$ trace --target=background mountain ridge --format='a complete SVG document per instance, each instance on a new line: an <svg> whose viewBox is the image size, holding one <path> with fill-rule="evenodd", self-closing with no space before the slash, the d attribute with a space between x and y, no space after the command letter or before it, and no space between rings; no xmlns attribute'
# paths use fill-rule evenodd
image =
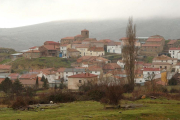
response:
<svg viewBox="0 0 180 120"><path fill-rule="evenodd" d="M43 23L38 24L19 27L13 28L0 28L0 47L3 47L12 48L16 50L20 50L27 49L30 47L44 45L42 44L46 41L58 41L62 38L70 36L74 36L81 33L81 30L86 29L88 29L90 33L90 37L92 38L96 38L97 40L106 39L110 39L116 41L118 41L121 37L125 37L126 33L127 20L123 19L110 19L108 20L88 20L84 21L72 20L54 21ZM162 36L166 39L179 39L180 37L180 18L172 18L174 19L166 18L153 18L151 19L138 19L133 22L137 25L136 30L136 35L139 37L147 37L158 34Z"/></svg>

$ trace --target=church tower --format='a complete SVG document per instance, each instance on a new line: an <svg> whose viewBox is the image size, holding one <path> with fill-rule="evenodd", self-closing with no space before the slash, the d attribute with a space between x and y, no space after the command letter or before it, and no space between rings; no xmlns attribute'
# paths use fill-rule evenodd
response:
<svg viewBox="0 0 180 120"><path fill-rule="evenodd" d="M81 35L86 38L89 38L89 30L83 29L85 30L81 30Z"/></svg>

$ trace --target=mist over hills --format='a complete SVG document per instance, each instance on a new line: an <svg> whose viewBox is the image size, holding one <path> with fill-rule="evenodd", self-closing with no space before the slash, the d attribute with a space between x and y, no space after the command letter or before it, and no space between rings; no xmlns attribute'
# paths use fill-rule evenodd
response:
<svg viewBox="0 0 180 120"><path fill-rule="evenodd" d="M128 20L116 19L114 20L110 20L88 21L56 21L44 23L33 25L14 28L0 28L0 47L3 47L12 48L16 50L20 50L27 49L30 47L44 45L42 44L46 41L59 41L61 38L70 36L74 36L80 33L82 29L88 29L90 33L90 37L92 38L96 38L97 40L104 39L109 39L117 41L122 37L126 36L126 28ZM180 18L173 19L157 18L152 18L154 19L149 19L143 20L139 19L134 21L137 27L136 29L136 33L138 37L148 37L153 35L158 34L162 36L166 39L179 39L180 37Z"/></svg>

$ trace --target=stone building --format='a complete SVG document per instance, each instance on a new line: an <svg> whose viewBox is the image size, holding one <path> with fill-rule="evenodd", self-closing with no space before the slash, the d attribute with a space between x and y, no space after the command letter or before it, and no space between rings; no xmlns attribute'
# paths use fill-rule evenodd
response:
<svg viewBox="0 0 180 120"><path fill-rule="evenodd" d="M89 44L93 41L97 41L96 38L87 38L83 40L82 43L83 44Z"/></svg>
<svg viewBox="0 0 180 120"><path fill-rule="evenodd" d="M75 37L66 37L61 39L61 44L70 44L76 41L82 41L87 38L89 38L89 31L85 29L83 30L81 30L81 34L79 35L73 36Z"/></svg>
<svg viewBox="0 0 180 120"><path fill-rule="evenodd" d="M178 47L179 44L177 40L171 40L167 43L168 47L169 48L173 48Z"/></svg>
<svg viewBox="0 0 180 120"><path fill-rule="evenodd" d="M98 41L91 41L90 44L91 47L103 47L104 49L104 42Z"/></svg>
<svg viewBox="0 0 180 120"><path fill-rule="evenodd" d="M68 89L74 90L78 90L82 84L89 82L91 82L95 84L96 82L97 84L98 77L97 79L98 75L96 75L88 73L82 73L80 74L73 75L68 77Z"/></svg>
<svg viewBox="0 0 180 120"><path fill-rule="evenodd" d="M67 58L76 58L80 56L80 52L78 50L70 48L68 48L67 51Z"/></svg>
<svg viewBox="0 0 180 120"><path fill-rule="evenodd" d="M102 47L91 47L87 50L86 55L87 56L101 56L105 55L104 48Z"/></svg>
<svg viewBox="0 0 180 120"><path fill-rule="evenodd" d="M9 65L4 65L0 64L0 73L11 73L11 66Z"/></svg>
<svg viewBox="0 0 180 120"><path fill-rule="evenodd" d="M59 46L61 44L58 42L51 41L48 41L44 42L44 45L52 45Z"/></svg>
<svg viewBox="0 0 180 120"><path fill-rule="evenodd" d="M23 57L31 59L32 58L37 58L41 57L41 52L38 50L30 50L28 51L23 53Z"/></svg>
<svg viewBox="0 0 180 120"><path fill-rule="evenodd" d="M172 67L176 65L177 63L177 59L176 58L172 58L164 55L160 55L162 56L155 57L152 62L152 67L155 68L160 68L160 70L162 70L171 71Z"/></svg>
<svg viewBox="0 0 180 120"><path fill-rule="evenodd" d="M56 57L58 53L59 50L60 52L60 48L54 45L42 45L44 46L40 46L39 49L39 50L42 54L42 56L49 56Z"/></svg>
<svg viewBox="0 0 180 120"><path fill-rule="evenodd" d="M141 50L140 54L142 55L149 56L155 56L162 52L163 50L163 48L165 44L165 40L162 36L158 35L156 35L149 37L146 41L146 43L141 46Z"/></svg>

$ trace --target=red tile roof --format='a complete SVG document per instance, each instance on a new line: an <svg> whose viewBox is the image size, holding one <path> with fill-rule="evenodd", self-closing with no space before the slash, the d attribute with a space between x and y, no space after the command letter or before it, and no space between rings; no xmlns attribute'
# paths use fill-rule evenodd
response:
<svg viewBox="0 0 180 120"><path fill-rule="evenodd" d="M73 44L81 44L83 42L81 41L73 41Z"/></svg>
<svg viewBox="0 0 180 120"><path fill-rule="evenodd" d="M91 41L91 43L100 43L104 44L104 42L100 41Z"/></svg>
<svg viewBox="0 0 180 120"><path fill-rule="evenodd" d="M95 61L97 57L98 56L83 56L77 59L78 64L79 63L81 63L83 61Z"/></svg>
<svg viewBox="0 0 180 120"><path fill-rule="evenodd" d="M38 50L30 50L26 52L24 53L40 53L40 51Z"/></svg>
<svg viewBox="0 0 180 120"><path fill-rule="evenodd" d="M91 66L87 68L91 71L98 71L102 70L102 68L97 66Z"/></svg>
<svg viewBox="0 0 180 120"><path fill-rule="evenodd" d="M75 47L77 48L89 48L89 44L80 44Z"/></svg>
<svg viewBox="0 0 180 120"><path fill-rule="evenodd" d="M90 51L98 51L96 52L101 51L99 52L104 51L104 48L102 47L91 47L87 50Z"/></svg>
<svg viewBox="0 0 180 120"><path fill-rule="evenodd" d="M119 39L123 41L124 40L128 40L128 38L126 37L121 37L123 38ZM137 38L136 40L138 40Z"/></svg>
<svg viewBox="0 0 180 120"><path fill-rule="evenodd" d="M180 62L179 62L175 65L180 65Z"/></svg>
<svg viewBox="0 0 180 120"><path fill-rule="evenodd" d="M83 42L92 41L97 41L96 38L87 38L83 40Z"/></svg>
<svg viewBox="0 0 180 120"><path fill-rule="evenodd" d="M153 60L178 60L176 58L172 58L165 55L163 55L153 58Z"/></svg>
<svg viewBox="0 0 180 120"><path fill-rule="evenodd" d="M121 42L116 42L115 41L116 45L121 45Z"/></svg>
<svg viewBox="0 0 180 120"><path fill-rule="evenodd" d="M99 40L99 42L104 42L106 43L115 42L109 39L102 39L104 40Z"/></svg>
<svg viewBox="0 0 180 120"><path fill-rule="evenodd" d="M170 63L166 62L153 62L152 65L172 65Z"/></svg>
<svg viewBox="0 0 180 120"><path fill-rule="evenodd" d="M96 75L88 73L80 73L82 74L78 74L67 77L70 78L93 78L99 76L97 75Z"/></svg>
<svg viewBox="0 0 180 120"><path fill-rule="evenodd" d="M63 71L67 68L60 68L56 71L61 72L65 72Z"/></svg>
<svg viewBox="0 0 180 120"><path fill-rule="evenodd" d="M34 49L38 47L36 46L32 47L28 49Z"/></svg>
<svg viewBox="0 0 180 120"><path fill-rule="evenodd" d="M144 68L143 71L160 71L160 69L158 68Z"/></svg>
<svg viewBox="0 0 180 120"><path fill-rule="evenodd" d="M99 57L95 59L98 61L111 61L102 57Z"/></svg>
<svg viewBox="0 0 180 120"><path fill-rule="evenodd" d="M37 74L27 73L29 74L24 74L20 76L20 79L33 79L37 77Z"/></svg>
<svg viewBox="0 0 180 120"><path fill-rule="evenodd" d="M53 45L44 45L45 48L49 50L56 50L57 47Z"/></svg>
<svg viewBox="0 0 180 120"><path fill-rule="evenodd" d="M77 35L74 37L84 37L81 35Z"/></svg>
<svg viewBox="0 0 180 120"><path fill-rule="evenodd" d="M162 45L156 44L143 44L142 47L145 47L143 46L148 47L158 47Z"/></svg>
<svg viewBox="0 0 180 120"><path fill-rule="evenodd" d="M90 31L85 29L83 30L80 31Z"/></svg>
<svg viewBox="0 0 180 120"><path fill-rule="evenodd" d="M169 50L180 50L180 48L169 48Z"/></svg>
<svg viewBox="0 0 180 120"><path fill-rule="evenodd" d="M151 63L144 63L143 65L144 67L151 66L153 64Z"/></svg>
<svg viewBox="0 0 180 120"><path fill-rule="evenodd" d="M166 44L173 44L178 41L176 40L171 40Z"/></svg>
<svg viewBox="0 0 180 120"><path fill-rule="evenodd" d="M161 41L164 39L162 38L150 37L147 39L147 42L151 42L149 41L153 42L152 41L156 42Z"/></svg>
<svg viewBox="0 0 180 120"><path fill-rule="evenodd" d="M75 67L75 69L86 69L86 67Z"/></svg>
<svg viewBox="0 0 180 120"><path fill-rule="evenodd" d="M53 70L55 69L51 68L46 68L44 69L33 70L32 72L38 72L36 73L44 72L42 73L47 75L50 74L55 74L57 72Z"/></svg>
<svg viewBox="0 0 180 120"><path fill-rule="evenodd" d="M59 46L62 47L63 46L64 47L70 44L63 44Z"/></svg>
<svg viewBox="0 0 180 120"><path fill-rule="evenodd" d="M143 70L135 70L135 74L143 74Z"/></svg>
<svg viewBox="0 0 180 120"><path fill-rule="evenodd" d="M0 78L0 83L6 79L4 78Z"/></svg>
<svg viewBox="0 0 180 120"><path fill-rule="evenodd" d="M106 63L108 64L104 65L103 69L109 70L110 69L111 70L118 69L122 68L116 63Z"/></svg>
<svg viewBox="0 0 180 120"><path fill-rule="evenodd" d="M12 73L8 76L12 79L10 80L14 79L17 79L19 75L19 73Z"/></svg>
<svg viewBox="0 0 180 120"><path fill-rule="evenodd" d="M72 52L80 52L77 50L72 48L68 48L67 51Z"/></svg>
<svg viewBox="0 0 180 120"><path fill-rule="evenodd" d="M36 80L18 80L24 85L35 85L36 84ZM43 85L43 82L39 79L38 78L38 83L39 85Z"/></svg>
<svg viewBox="0 0 180 120"><path fill-rule="evenodd" d="M0 69L11 69L11 66L9 65L4 65L0 64Z"/></svg>
<svg viewBox="0 0 180 120"><path fill-rule="evenodd" d="M66 38L61 38L64 39L74 39L74 37L64 37Z"/></svg>
<svg viewBox="0 0 180 120"><path fill-rule="evenodd" d="M136 61L135 64L139 65L137 64L141 65L139 64L143 65L145 63L142 61Z"/></svg>
<svg viewBox="0 0 180 120"><path fill-rule="evenodd" d="M49 41L44 42L47 43L52 43L59 44L59 42Z"/></svg>

